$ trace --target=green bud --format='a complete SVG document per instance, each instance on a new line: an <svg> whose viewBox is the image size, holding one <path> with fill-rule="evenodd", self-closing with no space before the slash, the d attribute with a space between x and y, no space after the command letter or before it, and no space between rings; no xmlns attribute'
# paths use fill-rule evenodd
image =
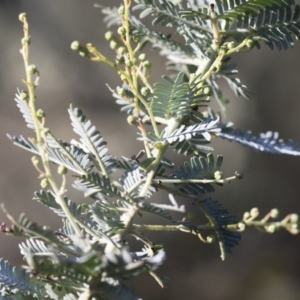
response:
<svg viewBox="0 0 300 300"><path fill-rule="evenodd" d="M125 63L125 59L123 55L117 55L115 60L117 64L124 64Z"/></svg>
<svg viewBox="0 0 300 300"><path fill-rule="evenodd" d="M21 44L24 46L25 45L30 45L31 44L31 40L30 37L28 38L23 37L21 40Z"/></svg>
<svg viewBox="0 0 300 300"><path fill-rule="evenodd" d="M121 96L125 96L126 94L126 90L123 88L118 87L117 90L118 95Z"/></svg>
<svg viewBox="0 0 300 300"><path fill-rule="evenodd" d="M141 41L141 37L136 35L132 37L133 42L135 43L139 43Z"/></svg>
<svg viewBox="0 0 300 300"><path fill-rule="evenodd" d="M125 7L122 5L118 8L118 12L120 15L124 15L125 11Z"/></svg>
<svg viewBox="0 0 300 300"><path fill-rule="evenodd" d="M34 74L38 73L38 71L37 67L33 64L28 66L28 70L30 74Z"/></svg>
<svg viewBox="0 0 300 300"><path fill-rule="evenodd" d="M141 94L144 96L146 96L150 94L150 89L147 87L142 87L141 90Z"/></svg>
<svg viewBox="0 0 300 300"><path fill-rule="evenodd" d="M40 119L44 117L45 117L45 113L42 109L38 109L37 113L37 117Z"/></svg>
<svg viewBox="0 0 300 300"><path fill-rule="evenodd" d="M252 218L256 218L259 214L259 212L258 208L254 207L256 208L252 208L250 211L250 215Z"/></svg>
<svg viewBox="0 0 300 300"><path fill-rule="evenodd" d="M119 35L123 36L124 35L126 34L126 30L125 27L121 26L122 27L119 27L117 31Z"/></svg>
<svg viewBox="0 0 300 300"><path fill-rule="evenodd" d="M207 95L211 94L211 88L207 86L207 88L206 86L203 90L203 94Z"/></svg>
<svg viewBox="0 0 300 300"><path fill-rule="evenodd" d="M113 51L114 50L118 47L118 43L116 41L112 40L110 42L110 47Z"/></svg>
<svg viewBox="0 0 300 300"><path fill-rule="evenodd" d="M217 170L214 174L214 178L217 180L221 180L223 177L223 172L219 170Z"/></svg>
<svg viewBox="0 0 300 300"><path fill-rule="evenodd" d="M133 66L133 62L129 59L127 59L129 58L125 59L125 65L128 67L132 67Z"/></svg>
<svg viewBox="0 0 300 300"><path fill-rule="evenodd" d="M41 132L41 137L44 138L50 133L50 129L48 128L43 128Z"/></svg>
<svg viewBox="0 0 300 300"><path fill-rule="evenodd" d="M290 222L293 223L297 223L299 220L299 215L295 213L294 213L292 214L291 214L290 218Z"/></svg>
<svg viewBox="0 0 300 300"><path fill-rule="evenodd" d="M151 62L148 60L147 60L142 63L142 64L145 69L150 69L152 66Z"/></svg>
<svg viewBox="0 0 300 300"><path fill-rule="evenodd" d="M114 38L114 33L111 31L109 31L105 33L105 39L109 41L113 40Z"/></svg>
<svg viewBox="0 0 300 300"><path fill-rule="evenodd" d="M20 99L24 101L27 101L29 99L28 94L26 91L22 91L20 94Z"/></svg>
<svg viewBox="0 0 300 300"><path fill-rule="evenodd" d="M87 53L84 51L79 51L79 55L83 57L87 56Z"/></svg>
<svg viewBox="0 0 300 300"><path fill-rule="evenodd" d="M43 189L45 189L49 186L49 182L48 179L44 178L45 179L42 179L40 184Z"/></svg>
<svg viewBox="0 0 300 300"><path fill-rule="evenodd" d="M72 45L70 46L72 50L77 51L80 49L80 43L78 41L74 41L70 44Z"/></svg>
<svg viewBox="0 0 300 300"><path fill-rule="evenodd" d="M207 235L206 241L209 243L214 243L216 241L216 237L213 235L209 235L208 237Z"/></svg>
<svg viewBox="0 0 300 300"><path fill-rule="evenodd" d="M227 49L233 49L235 46L235 42L231 41L233 42L229 42L227 45Z"/></svg>
<svg viewBox="0 0 300 300"><path fill-rule="evenodd" d="M141 53L138 58L139 58L140 61L143 62L147 60L147 55L145 53Z"/></svg>
<svg viewBox="0 0 300 300"><path fill-rule="evenodd" d="M122 46L117 49L117 53L120 54L120 55L125 53L126 52L126 48Z"/></svg>
<svg viewBox="0 0 300 300"><path fill-rule="evenodd" d="M127 80L126 76L122 74L120 77L120 79L124 82L128 81Z"/></svg>
<svg viewBox="0 0 300 300"><path fill-rule="evenodd" d="M192 212L190 212L189 214L188 212L187 219L187 220L192 221L194 221L196 218L196 213Z"/></svg>
<svg viewBox="0 0 300 300"><path fill-rule="evenodd" d="M66 174L68 170L67 169L65 166L61 165L58 167L57 173L58 171L58 174L62 175Z"/></svg>
<svg viewBox="0 0 300 300"><path fill-rule="evenodd" d="M250 39L248 40L247 41L246 46L249 48L253 48L254 44L254 41Z"/></svg>
<svg viewBox="0 0 300 300"><path fill-rule="evenodd" d="M271 218L278 218L279 214L279 213L278 209L275 208L271 210L270 213Z"/></svg>
<svg viewBox="0 0 300 300"><path fill-rule="evenodd" d="M130 125L135 125L137 122L137 118L131 115L130 114L127 118L127 123Z"/></svg>
<svg viewBox="0 0 300 300"><path fill-rule="evenodd" d="M242 222L239 222L238 225L239 230L244 231L246 227L246 224Z"/></svg>
<svg viewBox="0 0 300 300"><path fill-rule="evenodd" d="M26 13L22 13L20 14L19 15L19 21L24 22L26 21L27 15Z"/></svg>
<svg viewBox="0 0 300 300"><path fill-rule="evenodd" d="M32 162L34 166L37 166L39 163L39 158L37 156L33 156L31 159Z"/></svg>
<svg viewBox="0 0 300 300"><path fill-rule="evenodd" d="M242 179L243 177L243 173L239 171L236 171L235 174L236 179Z"/></svg>

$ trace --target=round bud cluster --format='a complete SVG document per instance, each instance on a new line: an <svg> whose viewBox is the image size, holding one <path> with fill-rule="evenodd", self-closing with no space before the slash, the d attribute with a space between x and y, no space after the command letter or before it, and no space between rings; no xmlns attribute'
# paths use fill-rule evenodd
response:
<svg viewBox="0 0 300 300"><path fill-rule="evenodd" d="M216 237L213 235L209 235L208 237L207 235L206 241L209 243L214 243L216 241Z"/></svg>
<svg viewBox="0 0 300 300"><path fill-rule="evenodd" d="M203 92L203 94L207 95L211 94L211 88L209 86L205 86L207 87L204 87Z"/></svg>
<svg viewBox="0 0 300 300"><path fill-rule="evenodd" d="M275 208L271 210L270 213L271 218L278 218L279 214L279 213L278 209Z"/></svg>
<svg viewBox="0 0 300 300"><path fill-rule="evenodd" d="M147 60L147 57L145 53L141 53L138 58L141 62L143 62Z"/></svg>
<svg viewBox="0 0 300 300"><path fill-rule="evenodd" d="M122 5L118 8L118 12L120 15L124 15L125 11L125 7Z"/></svg>
<svg viewBox="0 0 300 300"><path fill-rule="evenodd" d="M117 64L124 64L125 62L125 60L124 55L119 54L117 55L115 60Z"/></svg>
<svg viewBox="0 0 300 300"><path fill-rule="evenodd" d="M50 129L48 128L43 128L41 132L41 137L44 138L50 133Z"/></svg>
<svg viewBox="0 0 300 300"><path fill-rule="evenodd" d="M235 42L231 41L233 42L229 42L227 45L227 49L229 49L229 50L234 48L235 46Z"/></svg>
<svg viewBox="0 0 300 300"><path fill-rule="evenodd" d="M256 218L259 214L259 212L258 208L254 207L256 208L252 208L250 211L250 215L252 218Z"/></svg>
<svg viewBox="0 0 300 300"><path fill-rule="evenodd" d="M119 35L124 36L126 33L126 31L125 27L121 26L122 27L119 27L117 31Z"/></svg>
<svg viewBox="0 0 300 300"><path fill-rule="evenodd" d="M127 118L127 123L130 125L135 125L137 122L137 118L132 115L129 115Z"/></svg>
<svg viewBox="0 0 300 300"><path fill-rule="evenodd" d="M141 90L141 94L144 96L146 96L150 94L150 89L147 87L142 87Z"/></svg>
<svg viewBox="0 0 300 300"><path fill-rule="evenodd" d="M40 119L41 119L46 116L44 111L42 109L38 109L36 114L38 115L36 116Z"/></svg>
<svg viewBox="0 0 300 300"><path fill-rule="evenodd" d="M121 87L117 87L117 92L119 96L125 96L126 95L126 91L125 88Z"/></svg>
<svg viewBox="0 0 300 300"><path fill-rule="evenodd" d="M37 156L33 156L31 159L32 162L34 166L37 166L39 163L39 158Z"/></svg>
<svg viewBox="0 0 300 300"><path fill-rule="evenodd" d="M146 60L142 62L142 66L146 69L150 69L152 66L151 62L148 60Z"/></svg>
<svg viewBox="0 0 300 300"><path fill-rule="evenodd" d="M27 101L29 99L28 94L26 91L21 91L20 95L20 99L24 101Z"/></svg>
<svg viewBox="0 0 300 300"><path fill-rule="evenodd" d="M110 41L114 39L114 33L111 31L109 31L105 33L105 39L108 41Z"/></svg>
<svg viewBox="0 0 300 300"><path fill-rule="evenodd" d="M217 180L221 180L223 177L223 172L219 170L217 170L214 174L214 178Z"/></svg>
<svg viewBox="0 0 300 300"><path fill-rule="evenodd" d="M254 44L254 41L251 39L249 39L246 44L247 47L249 48L253 48Z"/></svg>
<svg viewBox="0 0 300 300"><path fill-rule="evenodd" d="M57 173L58 171L58 174L62 175L66 174L68 170L67 169L65 166L61 165L58 167Z"/></svg>
<svg viewBox="0 0 300 300"><path fill-rule="evenodd" d="M243 173L239 171L236 171L235 174L236 179L242 179L243 177Z"/></svg>
<svg viewBox="0 0 300 300"><path fill-rule="evenodd" d="M30 37L28 38L23 37L21 40L21 43L24 47L26 45L30 45L31 44L31 40Z"/></svg>
<svg viewBox="0 0 300 300"><path fill-rule="evenodd" d="M33 64L28 66L28 70L30 74L34 74L38 73L38 71L37 67Z"/></svg>
<svg viewBox="0 0 300 300"><path fill-rule="evenodd" d="M44 178L42 179L40 184L43 189L45 189L49 187L49 183L48 179Z"/></svg>
<svg viewBox="0 0 300 300"><path fill-rule="evenodd" d="M26 13L22 13L20 14L19 15L19 21L24 22L25 22L27 17Z"/></svg>
<svg viewBox="0 0 300 300"><path fill-rule="evenodd" d="M110 43L110 47L113 51L114 50L118 47L118 43L114 40L111 40Z"/></svg>
<svg viewBox="0 0 300 300"><path fill-rule="evenodd" d="M126 52L126 48L122 46L117 49L117 53L120 54L120 55L125 53Z"/></svg>
<svg viewBox="0 0 300 300"><path fill-rule="evenodd" d="M80 49L80 43L78 41L74 41L70 44L72 45L70 46L72 50L77 51Z"/></svg>
<svg viewBox="0 0 300 300"><path fill-rule="evenodd" d="M294 213L292 214L291 214L290 218L290 222L293 223L297 223L299 220L299 215L295 213Z"/></svg>
<svg viewBox="0 0 300 300"><path fill-rule="evenodd" d="M141 37L137 35L136 35L132 37L133 42L135 43L139 43L141 41Z"/></svg>

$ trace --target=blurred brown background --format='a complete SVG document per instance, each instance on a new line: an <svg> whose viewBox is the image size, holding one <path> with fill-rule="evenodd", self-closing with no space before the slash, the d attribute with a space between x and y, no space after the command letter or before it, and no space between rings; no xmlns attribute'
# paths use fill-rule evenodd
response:
<svg viewBox="0 0 300 300"><path fill-rule="evenodd" d="M123 155L129 157L140 150L135 130L126 126L126 115L120 113L105 84L116 86L119 82L113 71L104 65L93 63L80 57L69 48L73 40L93 43L105 54L114 58L103 38L105 30L100 11L92 6L96 0L62 0L42 1L0 0L0 139L1 145L0 168L0 200L15 217L24 211L32 220L58 228L61 221L39 204L32 201L33 191L40 189L36 173L30 161L30 154L12 145L5 133L33 135L25 126L13 100L17 87L25 88L21 81L24 76L23 62L19 53L22 26L18 19L19 12L28 12L32 37L31 62L37 65L41 73L41 81L37 93L39 106L46 111L48 125L58 137L69 140L75 136L70 127L67 111L70 102L79 106L98 128L107 140L112 154L116 156ZM272 236L252 229L243 234L241 244L225 262L221 262L217 244L211 245L202 244L195 237L179 233L149 235L155 243L164 243L167 251L167 261L159 271L159 275L167 275L171 279L168 288L163 290L147 275L129 283L143 299L189 299L228 300L232 299L257 300L300 300L300 236L292 236L283 230ZM256 134L269 130L279 131L282 138L300 142L300 121L299 117L300 103L300 43L287 51L272 51L264 46L260 51L256 50L247 55L238 55L233 59L238 62L241 80L255 93L250 101L234 97L226 86L226 93L231 99L229 119L238 127L244 130L250 129ZM243 181L237 181L218 189L213 197L223 202L229 211L241 217L243 212L257 206L264 216L271 208L277 207L282 217L291 212L300 212L300 158L256 153L244 147L224 141L217 141L215 145L215 153L225 155L225 172L228 176L239 169L245 173ZM0 255L19 266L22 262L18 247L19 240L1 235ZM157 51L150 51L149 56L153 59L153 81L158 81L165 72L162 66L165 60L157 58ZM118 4L122 1L98 1L97 3L107 5ZM79 202L83 200L76 193L72 193L72 199ZM1 220L6 220L2 213Z"/></svg>

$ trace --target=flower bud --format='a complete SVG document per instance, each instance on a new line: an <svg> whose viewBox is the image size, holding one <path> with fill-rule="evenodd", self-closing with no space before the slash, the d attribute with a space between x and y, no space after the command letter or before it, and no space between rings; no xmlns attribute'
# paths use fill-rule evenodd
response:
<svg viewBox="0 0 300 300"><path fill-rule="evenodd" d="M37 166L39 163L39 158L37 156L33 156L31 159L32 162L34 166Z"/></svg>
<svg viewBox="0 0 300 300"><path fill-rule="evenodd" d="M33 64L28 66L28 70L30 74L34 74L38 73L38 71L37 67Z"/></svg>
<svg viewBox="0 0 300 300"><path fill-rule="evenodd" d="M21 40L21 43L24 47L26 45L30 45L31 44L31 40L30 37L28 38L23 37Z"/></svg>
<svg viewBox="0 0 300 300"><path fill-rule="evenodd" d="M145 69L150 69L152 66L151 62L148 60L147 60L142 63L142 64Z"/></svg>
<svg viewBox="0 0 300 300"><path fill-rule="evenodd" d="M242 179L243 177L243 173L239 171L236 171L235 174L236 179Z"/></svg>
<svg viewBox="0 0 300 300"><path fill-rule="evenodd" d="M61 165L58 167L57 173L58 171L58 174L62 175L66 174L68 170L67 169L65 166Z"/></svg>
<svg viewBox="0 0 300 300"><path fill-rule="evenodd" d="M133 42L135 43L139 43L141 41L141 37L136 35L132 37Z"/></svg>
<svg viewBox="0 0 300 300"><path fill-rule="evenodd" d="M80 43L78 41L74 41L70 44L72 45L70 46L72 50L77 51L80 49Z"/></svg>
<svg viewBox="0 0 300 300"><path fill-rule="evenodd" d="M137 118L131 115L130 114L127 118L127 123L130 125L135 125L137 122Z"/></svg>
<svg viewBox="0 0 300 300"><path fill-rule="evenodd" d="M125 53L126 52L126 48L122 46L117 49L117 53L120 55Z"/></svg>
<svg viewBox="0 0 300 300"><path fill-rule="evenodd" d="M126 34L126 30L125 27L121 26L122 27L119 27L117 31L119 35L123 36L124 35Z"/></svg>
<svg viewBox="0 0 300 300"><path fill-rule="evenodd" d="M19 15L19 21L24 22L25 22L26 18L27 18L27 14L26 13L22 13L20 14Z"/></svg>
<svg viewBox="0 0 300 300"><path fill-rule="evenodd" d="M216 241L216 237L213 235L209 235L209 237L208 235L206 239L208 243L214 243Z"/></svg>
<svg viewBox="0 0 300 300"><path fill-rule="evenodd" d="M119 96L125 96L126 95L126 91L125 88L117 87L117 92Z"/></svg>
<svg viewBox="0 0 300 300"><path fill-rule="evenodd" d="M105 39L108 41L110 41L114 39L114 33L111 31L109 31L105 33Z"/></svg>
<svg viewBox="0 0 300 300"><path fill-rule="evenodd" d="M250 215L252 218L256 218L259 214L259 212L258 208L254 207L256 208L252 208L250 211Z"/></svg>
<svg viewBox="0 0 300 300"><path fill-rule="evenodd" d="M143 62L147 60L147 55L145 53L141 53L138 58L139 58L140 61Z"/></svg>
<svg viewBox="0 0 300 300"><path fill-rule="evenodd" d="M125 7L122 5L118 8L118 12L120 15L124 15L125 11Z"/></svg>
<svg viewBox="0 0 300 300"><path fill-rule="evenodd" d="M221 180L223 177L223 172L219 170L217 170L214 174L214 178L217 180Z"/></svg>
<svg viewBox="0 0 300 300"><path fill-rule="evenodd" d="M40 184L43 189L45 189L49 186L49 182L48 179L44 178L45 179L42 179Z"/></svg>
<svg viewBox="0 0 300 300"><path fill-rule="evenodd" d="M29 99L28 94L26 91L21 91L20 95L19 95L21 100L26 101Z"/></svg>
<svg viewBox="0 0 300 300"><path fill-rule="evenodd" d="M41 137L44 138L50 133L50 129L48 128L43 128L41 132Z"/></svg>
<svg viewBox="0 0 300 300"><path fill-rule="evenodd" d="M45 112L41 109L38 109L37 113L36 113L38 118L40 119L46 116Z"/></svg>
<svg viewBox="0 0 300 300"><path fill-rule="evenodd" d="M116 41L112 40L110 42L110 47L113 51L114 50L118 47L118 43Z"/></svg>
<svg viewBox="0 0 300 300"><path fill-rule="evenodd" d="M146 96L150 94L150 89L147 87L142 87L141 90L141 94L144 96Z"/></svg>
<svg viewBox="0 0 300 300"><path fill-rule="evenodd" d="M271 218L278 218L279 214L279 210L275 208L271 210L270 213Z"/></svg>
<svg viewBox="0 0 300 300"><path fill-rule="evenodd" d="M294 213L292 214L291 214L290 218L290 222L293 223L297 223L299 220L299 215L295 213Z"/></svg>

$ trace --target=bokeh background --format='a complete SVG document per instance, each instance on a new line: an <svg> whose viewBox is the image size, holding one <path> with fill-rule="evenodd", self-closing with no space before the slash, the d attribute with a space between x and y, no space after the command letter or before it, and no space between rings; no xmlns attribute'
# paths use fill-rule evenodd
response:
<svg viewBox="0 0 300 300"><path fill-rule="evenodd" d="M96 0L48 0L0 0L0 141L1 145L0 166L0 200L15 217L24 212L33 220L56 228L60 227L60 220L39 204L31 200L34 192L40 188L36 173L30 161L30 154L14 146L6 137L6 133L31 136L13 100L17 87L24 88L21 79L25 77L22 58L19 52L22 26L18 19L19 12L28 12L32 37L31 62L37 65L41 75L41 81L37 91L38 105L46 111L48 124L56 136L69 141L74 136L68 118L67 108L71 102L80 107L98 128L107 140L111 153L116 156L123 155L129 157L140 150L135 130L126 125L126 115L120 113L105 84L114 87L120 83L113 70L102 64L93 63L80 57L69 48L72 41L91 42L110 58L114 57L103 37L106 29L102 22L101 11L93 6ZM163 290L147 275L128 283L145 299L184 299L233 300L237 299L252 300L300 300L300 237L281 231L274 235L265 234L252 229L244 233L240 245L225 262L220 261L218 245L204 245L193 236L182 233L148 235L155 243L163 243L167 251L167 262L158 272L170 278L168 288ZM269 130L279 131L282 138L300 142L300 75L300 42L295 47L286 51L272 51L265 47L245 55L237 55L233 58L238 64L242 80L254 94L250 101L235 97L226 86L225 93L231 99L229 119L238 127L244 130L250 129L256 134ZM263 215L276 206L282 217L291 212L300 212L300 158L257 153L241 146L224 141L216 141L214 153L225 155L225 172L228 176L236 170L244 171L244 179L218 188L214 198L222 202L229 211L241 217L244 211L259 207ZM22 262L18 247L20 240L0 234L0 256L20 266ZM164 73L164 60L158 56L158 52L149 49L148 55L153 61L152 81L158 81ZM97 2L104 5L118 5L120 0L107 0ZM74 201L82 201L79 195L70 191ZM5 216L1 214L0 221L6 221Z"/></svg>

